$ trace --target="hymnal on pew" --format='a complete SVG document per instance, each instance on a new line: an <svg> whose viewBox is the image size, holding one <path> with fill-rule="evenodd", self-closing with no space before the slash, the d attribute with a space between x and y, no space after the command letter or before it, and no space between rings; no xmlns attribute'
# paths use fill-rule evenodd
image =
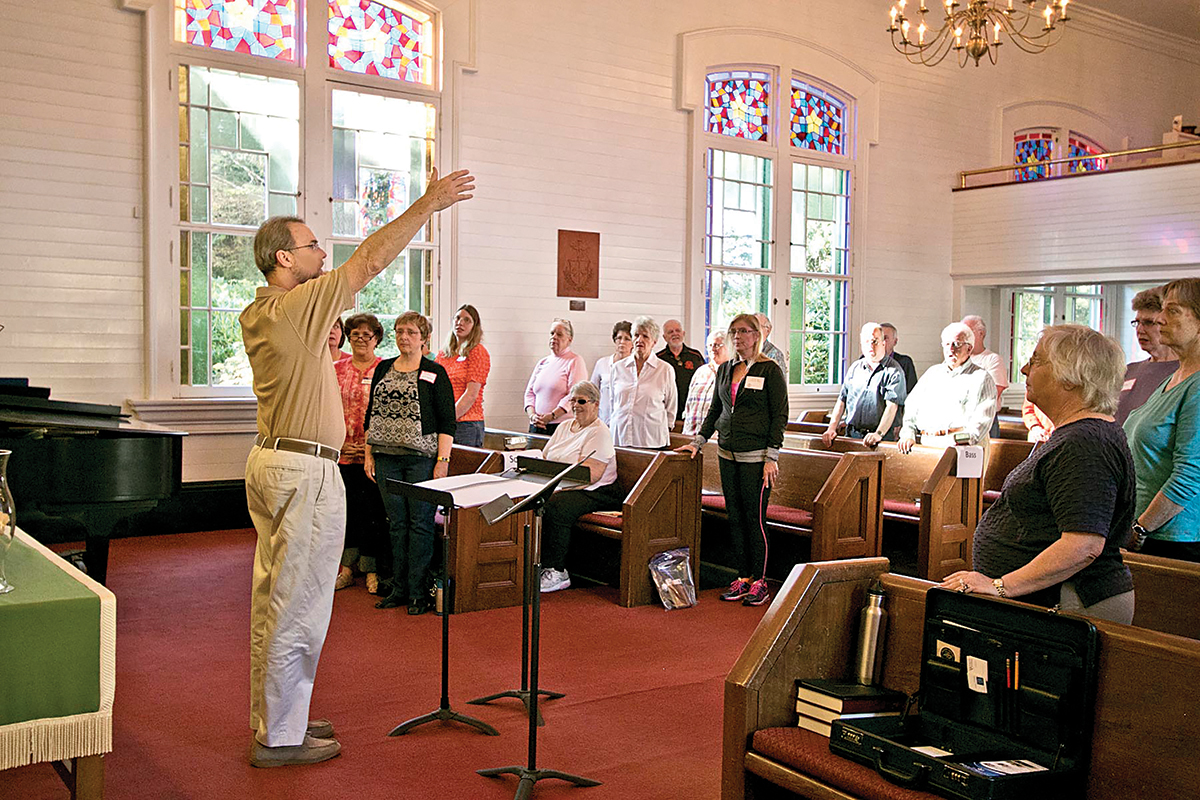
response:
<svg viewBox="0 0 1200 800"><path fill-rule="evenodd" d="M852 682L843 682L820 679L802 679L797 682L797 699L842 714L864 713L902 709L907 697L902 693L875 686L868 686Z"/></svg>

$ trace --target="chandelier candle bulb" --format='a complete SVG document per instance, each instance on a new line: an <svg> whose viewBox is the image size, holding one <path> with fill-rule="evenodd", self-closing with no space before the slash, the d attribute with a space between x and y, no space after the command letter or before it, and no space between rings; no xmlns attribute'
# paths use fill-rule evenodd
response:
<svg viewBox="0 0 1200 800"><path fill-rule="evenodd" d="M1046 8L1043 13L1046 19L1046 25L1045 30L1049 31L1052 27L1052 20L1053 10L1052 6L1048 4Z"/></svg>
<svg viewBox="0 0 1200 800"><path fill-rule="evenodd" d="M890 10L891 24L889 30L894 30L897 16L897 9L894 5Z"/></svg>
<svg viewBox="0 0 1200 800"><path fill-rule="evenodd" d="M924 45L924 39L927 27L923 21L918 28L918 43Z"/></svg>
<svg viewBox="0 0 1200 800"><path fill-rule="evenodd" d="M908 42L908 34L910 27L910 22L906 20L901 24L902 36L903 41Z"/></svg>

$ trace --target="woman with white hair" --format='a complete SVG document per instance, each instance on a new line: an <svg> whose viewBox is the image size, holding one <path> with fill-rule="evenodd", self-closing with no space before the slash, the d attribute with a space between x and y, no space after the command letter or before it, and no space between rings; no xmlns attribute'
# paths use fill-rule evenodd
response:
<svg viewBox="0 0 1200 800"><path fill-rule="evenodd" d="M675 420L678 408L678 391L673 367L655 355L654 350L660 330L656 322L649 317L639 316L633 322L634 346L632 355L614 363L612 368L613 404L610 417L610 424L616 446L663 449L670 446L670 429Z"/></svg>
<svg viewBox="0 0 1200 800"><path fill-rule="evenodd" d="M615 449L609 429L598 417L600 393L594 383L582 381L572 386L568 400L574 410L574 418L558 426L542 452L546 460L573 463L591 454L584 464L590 471L591 482L586 486L555 492L548 501L544 511L542 537L542 571L540 577L540 592L553 592L570 587L570 578L565 566L572 528L580 516L602 510L619 510L625 497L616 481L617 473Z"/></svg>
<svg viewBox="0 0 1200 800"><path fill-rule="evenodd" d="M567 403L570 387L588 377L587 368L583 358L571 350L573 339L573 327L569 320L557 318L552 321L549 336L550 355L540 360L535 366L526 387L524 408L530 423L529 432L546 435L552 434L562 420L570 416L571 410Z"/></svg>
<svg viewBox="0 0 1200 800"><path fill-rule="evenodd" d="M1133 582L1119 549L1129 533L1134 514L1135 483L1134 464L1121 427L1114 421L1125 365L1118 343L1083 325L1059 325L1046 328L1023 371L1029 397L1054 423L1053 433L1007 476L1000 497L981 518L974 536L973 561L976 570L952 573L940 586L954 591L1018 598L1023 601L1129 624L1134 612Z"/></svg>
<svg viewBox="0 0 1200 800"><path fill-rule="evenodd" d="M706 344L708 361L698 367L694 374L690 383L684 410L682 433L689 436L695 435L701 427L711 405L718 367L728 360L728 350L726 346L726 332L722 330L714 330L709 334Z"/></svg>

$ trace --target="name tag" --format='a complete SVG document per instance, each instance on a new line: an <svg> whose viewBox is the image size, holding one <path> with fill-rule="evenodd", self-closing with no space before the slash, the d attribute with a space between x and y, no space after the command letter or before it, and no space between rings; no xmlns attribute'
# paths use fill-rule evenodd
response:
<svg viewBox="0 0 1200 800"><path fill-rule="evenodd" d="M983 446L956 446L957 456L956 477L963 478L983 478Z"/></svg>
<svg viewBox="0 0 1200 800"><path fill-rule="evenodd" d="M460 356L455 359L459 362L463 362L467 360L467 358L464 354L464 356Z"/></svg>
<svg viewBox="0 0 1200 800"><path fill-rule="evenodd" d="M765 379L760 376L750 376L745 379L745 388L749 390L763 390L765 383Z"/></svg>
<svg viewBox="0 0 1200 800"><path fill-rule="evenodd" d="M364 377L361 381L361 385L369 387L372 383L372 377Z"/></svg>
<svg viewBox="0 0 1200 800"><path fill-rule="evenodd" d="M1124 381L1121 391L1124 392L1130 391L1133 389L1137 379L1131 379Z"/></svg>
<svg viewBox="0 0 1200 800"><path fill-rule="evenodd" d="M421 371L419 377L420 380L432 383L436 382L436 374L431 372L425 371Z"/></svg>

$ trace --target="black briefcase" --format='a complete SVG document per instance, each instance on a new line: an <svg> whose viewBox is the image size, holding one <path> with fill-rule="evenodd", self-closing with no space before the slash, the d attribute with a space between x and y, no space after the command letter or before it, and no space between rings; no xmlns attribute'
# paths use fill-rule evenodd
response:
<svg viewBox="0 0 1200 800"><path fill-rule="evenodd" d="M918 711L899 716L833 721L830 748L835 753L873 767L893 783L966 800L991 800L1083 797L1085 793L1098 660L1098 633L1087 619L934 588L927 593Z"/></svg>

